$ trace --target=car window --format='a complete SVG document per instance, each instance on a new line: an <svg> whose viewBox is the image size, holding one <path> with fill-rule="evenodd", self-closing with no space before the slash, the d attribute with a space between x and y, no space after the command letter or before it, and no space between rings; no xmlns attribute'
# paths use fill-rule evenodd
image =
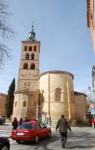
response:
<svg viewBox="0 0 95 150"><path fill-rule="evenodd" d="M36 129L40 129L41 128L39 124L40 123L36 123Z"/></svg>
<svg viewBox="0 0 95 150"><path fill-rule="evenodd" d="M18 128L22 128L33 129L34 128L34 124L32 123L24 123Z"/></svg>
<svg viewBox="0 0 95 150"><path fill-rule="evenodd" d="M45 128L45 125L41 122L39 122L39 123L41 127L41 128Z"/></svg>

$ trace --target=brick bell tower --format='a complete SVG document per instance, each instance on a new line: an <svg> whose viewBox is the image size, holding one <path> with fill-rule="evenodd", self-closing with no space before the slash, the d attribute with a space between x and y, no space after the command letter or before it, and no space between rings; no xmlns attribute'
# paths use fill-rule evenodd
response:
<svg viewBox="0 0 95 150"><path fill-rule="evenodd" d="M37 41L36 42L35 33L32 25L32 30L29 34L29 36L27 40L26 41L22 41L22 49L20 62L20 66L18 76L17 91L15 91L14 107L13 112L13 117L15 117L16 116L19 120L19 118L24 116L31 117L31 116L34 117L36 116L36 106L39 105L40 94L39 89L39 59L40 47L40 43L41 42Z"/></svg>

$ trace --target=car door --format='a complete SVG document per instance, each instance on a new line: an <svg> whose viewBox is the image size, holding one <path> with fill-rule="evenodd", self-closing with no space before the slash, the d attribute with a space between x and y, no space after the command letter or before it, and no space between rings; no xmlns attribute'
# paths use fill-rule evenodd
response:
<svg viewBox="0 0 95 150"><path fill-rule="evenodd" d="M43 136L42 130L39 123L37 121L36 126L36 135L39 135L39 138L42 138Z"/></svg>
<svg viewBox="0 0 95 150"><path fill-rule="evenodd" d="M34 131L34 123L28 123L28 130L32 138L35 134Z"/></svg>
<svg viewBox="0 0 95 150"><path fill-rule="evenodd" d="M43 137L47 136L47 129L45 125L41 122L39 122L41 128L42 136Z"/></svg>

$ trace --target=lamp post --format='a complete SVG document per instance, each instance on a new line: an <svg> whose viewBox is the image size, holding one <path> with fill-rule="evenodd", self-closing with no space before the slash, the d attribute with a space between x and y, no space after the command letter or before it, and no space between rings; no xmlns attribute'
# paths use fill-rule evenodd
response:
<svg viewBox="0 0 95 150"><path fill-rule="evenodd" d="M95 102L95 65L93 65L92 68L92 89L89 85L88 88L88 90L93 93L93 100L91 101Z"/></svg>
<svg viewBox="0 0 95 150"><path fill-rule="evenodd" d="M39 108L42 106L38 106L38 103L36 106L36 118L38 121L39 117Z"/></svg>
<svg viewBox="0 0 95 150"><path fill-rule="evenodd" d="M89 95L89 99L91 102L95 102L95 91L93 90L92 89L89 85L88 88L88 89L90 93Z"/></svg>

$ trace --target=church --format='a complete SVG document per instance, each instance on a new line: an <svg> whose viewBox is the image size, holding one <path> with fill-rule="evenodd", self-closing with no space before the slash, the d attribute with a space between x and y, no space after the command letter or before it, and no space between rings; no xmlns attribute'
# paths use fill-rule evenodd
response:
<svg viewBox="0 0 95 150"><path fill-rule="evenodd" d="M14 96L13 117L17 116L17 120L24 116L29 118L33 117L39 120L41 120L48 125L56 125L57 120L60 118L61 114L64 114L66 118L71 122L69 123L76 124L78 120L79 121L85 121L85 117L87 114L87 108L86 95L82 93L76 92L74 90L73 79L74 81L74 76L72 73L65 71L59 70L55 70L44 72L40 74L39 64L40 62L39 58L40 50L40 41L37 41L35 37L34 27L32 25L32 29L27 40L23 41L22 42L22 46L20 64L18 75L18 79L17 88L14 94Z"/></svg>

